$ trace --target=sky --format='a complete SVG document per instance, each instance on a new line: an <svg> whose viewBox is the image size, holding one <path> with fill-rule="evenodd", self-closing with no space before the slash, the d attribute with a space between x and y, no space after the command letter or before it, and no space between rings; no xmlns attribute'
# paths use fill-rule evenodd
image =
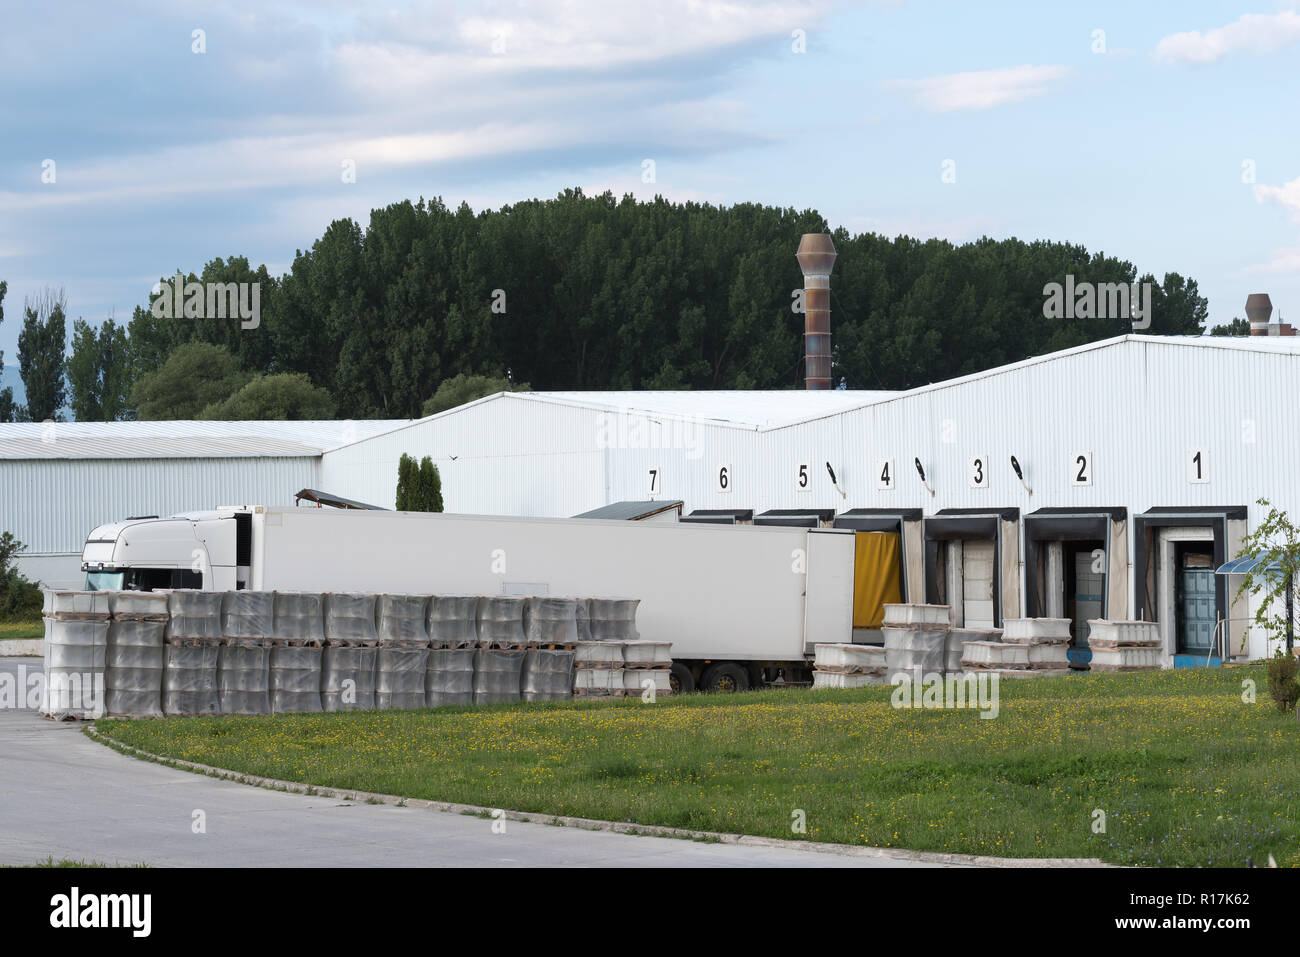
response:
<svg viewBox="0 0 1300 957"><path fill-rule="evenodd" d="M64 289L72 318L127 320L162 275L199 270L210 259L241 254L279 274L337 218L352 217L365 225L371 209L422 195L483 210L568 189L727 204L751 202L818 210L833 227L962 242L986 236L1074 242L1132 262L1142 274L1175 271L1197 280L1214 325L1241 315L1247 294L1267 291L1284 318L1300 319L1300 19L1297 0L1230 3L1196 0L980 2L973 0L801 0L743 3L732 0L424 2L226 0L220 5L172 0L5 0L0 46L0 279L9 282L0 348L13 365L23 302L49 286Z"/></svg>

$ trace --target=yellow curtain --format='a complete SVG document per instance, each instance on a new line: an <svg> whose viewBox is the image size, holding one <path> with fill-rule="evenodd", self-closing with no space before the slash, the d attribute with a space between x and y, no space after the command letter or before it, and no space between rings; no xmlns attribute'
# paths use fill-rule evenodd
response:
<svg viewBox="0 0 1300 957"><path fill-rule="evenodd" d="M857 532L855 536L854 601L853 628L879 628L883 622L885 603L901 603L900 573L899 568L900 543L898 534L887 532Z"/></svg>

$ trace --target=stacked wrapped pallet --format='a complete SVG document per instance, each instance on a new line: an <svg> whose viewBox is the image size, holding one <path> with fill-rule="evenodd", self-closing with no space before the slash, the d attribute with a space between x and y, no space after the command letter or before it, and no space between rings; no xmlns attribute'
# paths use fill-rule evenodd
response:
<svg viewBox="0 0 1300 957"><path fill-rule="evenodd" d="M221 609L221 638L217 662L217 682L221 713L232 715L260 715L270 713L270 658L274 613L274 592L232 591L223 593Z"/></svg>
<svg viewBox="0 0 1300 957"><path fill-rule="evenodd" d="M163 715L162 689L164 665L164 641L168 618L168 595L160 593L134 592L109 592L110 617L107 635L105 666L105 712L116 715L159 717Z"/></svg>
<svg viewBox="0 0 1300 957"><path fill-rule="evenodd" d="M348 593L324 593L322 597L324 646L322 650L321 703L323 711L372 710L376 707L376 676L378 652L378 633L375 620L375 595Z"/></svg>
<svg viewBox="0 0 1300 957"><path fill-rule="evenodd" d="M1090 627L1089 644L1092 651L1092 657L1089 663L1091 670L1105 672L1147 670L1155 670L1161 667L1160 639L1158 626L1155 622L1093 620L1088 622Z"/></svg>
<svg viewBox="0 0 1300 957"><path fill-rule="evenodd" d="M523 657L520 680L522 701L563 700L572 697L574 661L579 634L579 605L587 606L587 602L574 599L536 596L527 598L524 604L523 622L527 647Z"/></svg>
<svg viewBox="0 0 1300 957"><path fill-rule="evenodd" d="M591 639L597 641L630 641L639 639L639 634L636 628L636 614L640 599L626 599L592 598L587 602Z"/></svg>
<svg viewBox="0 0 1300 957"><path fill-rule="evenodd" d="M474 703L474 662L477 649L477 614L478 598L473 596L433 596L428 601L426 623L431 647L426 675L426 706L455 705L470 705Z"/></svg>
<svg viewBox="0 0 1300 957"><path fill-rule="evenodd" d="M853 688L885 684L887 680L887 651L884 647L860 644L822 643L815 645L813 688Z"/></svg>
<svg viewBox="0 0 1300 957"><path fill-rule="evenodd" d="M419 596L382 594L374 597L377 620L378 649L375 686L376 706L380 709L422 709L426 703L426 676L429 660L429 639L427 627L427 597Z"/></svg>
<svg viewBox="0 0 1300 957"><path fill-rule="evenodd" d="M222 713L218 686L218 664L221 636L221 614L223 593L192 590L175 590L168 593L168 619L164 636L164 657L162 691L162 706L165 715L209 715Z"/></svg>
<svg viewBox="0 0 1300 957"><path fill-rule="evenodd" d="M407 709L443 705L568 699L577 685L586 693L612 695L669 691L670 644L636 639L635 600L246 591L212 592L180 589L155 592L50 592L46 594L48 688L65 691L45 703L59 714L83 718L105 713L130 716L299 713L359 709ZM588 646L581 669L575 668L580 645ZM579 641L584 632L600 635L603 640ZM97 694L81 695L83 685Z"/></svg>
<svg viewBox="0 0 1300 957"><path fill-rule="evenodd" d="M1009 677L1025 677L1066 674L1069 667L1067 652L1070 639L1070 619L1034 618L1030 619L1007 619L1000 634L994 632L978 639L963 642L962 665L968 671L999 674Z"/></svg>
<svg viewBox="0 0 1300 957"><path fill-rule="evenodd" d="M614 641L584 641L578 643L576 649L573 693L575 697L601 697L622 696L624 691L624 648L622 643Z"/></svg>
<svg viewBox="0 0 1300 957"><path fill-rule="evenodd" d="M270 705L272 713L318 712L323 710L322 684L324 630L324 596L318 593L276 591L273 595L273 620L269 663Z"/></svg>
<svg viewBox="0 0 1300 957"><path fill-rule="evenodd" d="M521 697L522 668L527 640L524 625L525 598L511 596L479 597L477 624L478 644L474 658L473 703L480 704L519 701Z"/></svg>
<svg viewBox="0 0 1300 957"><path fill-rule="evenodd" d="M639 640L622 641L624 664L624 695L630 697L652 693L656 696L671 694L670 672L672 664L670 642Z"/></svg>
<svg viewBox="0 0 1300 957"><path fill-rule="evenodd" d="M943 674L947 663L947 643L950 626L950 606L921 604L884 604L883 633L887 672L890 678L898 674L919 675Z"/></svg>
<svg viewBox="0 0 1300 957"><path fill-rule="evenodd" d="M44 712L57 718L96 718L104 711L104 677L110 613L109 592L46 591L44 598L43 615L45 627L45 692Z"/></svg>

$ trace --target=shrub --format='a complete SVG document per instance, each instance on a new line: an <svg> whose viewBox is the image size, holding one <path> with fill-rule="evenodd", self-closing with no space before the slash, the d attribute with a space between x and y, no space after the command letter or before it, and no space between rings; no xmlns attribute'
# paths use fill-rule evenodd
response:
<svg viewBox="0 0 1300 957"><path fill-rule="evenodd" d="M0 537L0 620L29 620L40 617L43 601L40 585L28 580L13 566L13 559L27 547L8 532L4 532Z"/></svg>
<svg viewBox="0 0 1300 957"><path fill-rule="evenodd" d="M1300 682L1297 682L1297 673L1300 669L1300 660L1292 656L1282 654L1280 650L1275 656L1267 661L1267 689L1279 711L1289 712L1295 709L1300 696Z"/></svg>

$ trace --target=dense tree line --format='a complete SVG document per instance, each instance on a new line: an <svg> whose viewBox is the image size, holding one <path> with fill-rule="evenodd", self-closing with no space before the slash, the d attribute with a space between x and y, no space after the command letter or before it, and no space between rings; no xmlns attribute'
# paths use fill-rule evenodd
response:
<svg viewBox="0 0 1300 957"><path fill-rule="evenodd" d="M802 381L802 316L791 309L802 279L794 254L801 234L828 229L819 213L746 204L727 207L569 192L550 200L532 200L476 214L465 205L450 210L439 200L398 203L372 212L367 226L339 219L278 278L240 256L214 259L186 281L206 283L260 283L260 322L252 329L231 318L156 316L147 303L136 308L126 331L106 323L98 334L78 323L67 371L73 410L90 418L258 415L409 417L477 397L475 389L526 382L544 390L800 388ZM1044 316L1044 285L1073 276L1076 283L1153 283L1152 334L1201 334L1208 310L1194 280L1170 272L1159 282L1127 261L1066 243L984 239L964 244L840 231L833 233L838 256L832 277L834 376L852 388L903 389L1132 331L1128 319L1049 319Z"/></svg>

